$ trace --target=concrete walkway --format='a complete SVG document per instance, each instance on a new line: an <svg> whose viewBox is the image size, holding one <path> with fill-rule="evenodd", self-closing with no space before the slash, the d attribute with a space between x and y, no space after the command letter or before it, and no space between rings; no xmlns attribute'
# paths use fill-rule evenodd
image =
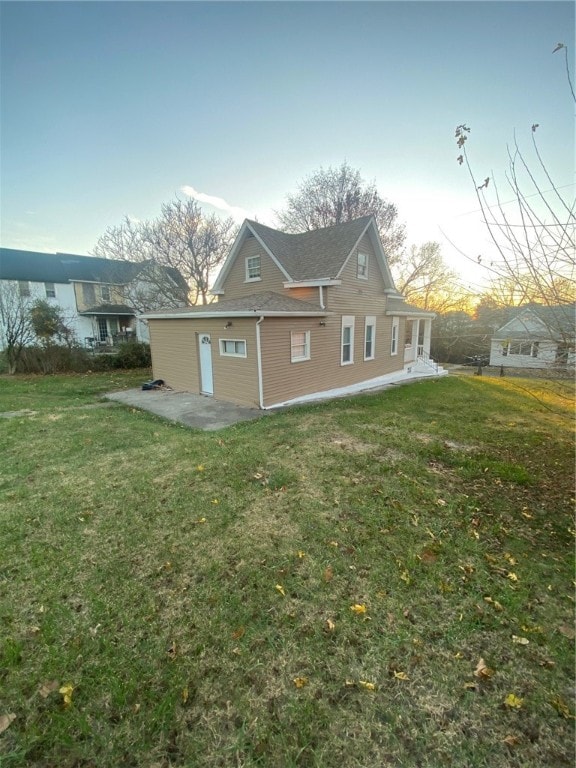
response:
<svg viewBox="0 0 576 768"><path fill-rule="evenodd" d="M215 431L239 422L251 420L266 416L268 412L255 408L250 408L216 400L212 398L180 391L131 389L122 391L108 393L103 396L109 400L152 413L172 421L191 427L207 431Z"/></svg>

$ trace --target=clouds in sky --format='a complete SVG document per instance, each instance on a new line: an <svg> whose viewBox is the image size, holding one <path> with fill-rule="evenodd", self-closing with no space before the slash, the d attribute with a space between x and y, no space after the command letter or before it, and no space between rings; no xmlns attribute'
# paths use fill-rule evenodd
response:
<svg viewBox="0 0 576 768"><path fill-rule="evenodd" d="M204 203L222 211L233 218L237 222L241 222L246 218L253 218L254 215L245 209L240 207L230 205L227 201L220 197L211 195L198 191L191 186L185 185L180 189L183 193L199 202Z"/></svg>

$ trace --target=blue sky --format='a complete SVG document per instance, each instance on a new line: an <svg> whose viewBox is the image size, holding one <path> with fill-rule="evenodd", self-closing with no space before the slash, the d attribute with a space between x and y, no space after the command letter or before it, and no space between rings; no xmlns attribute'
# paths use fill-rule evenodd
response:
<svg viewBox="0 0 576 768"><path fill-rule="evenodd" d="M551 54L558 41L571 45L574 35L574 4L567 2L427 2L1 2L1 243L4 247L88 253L107 226L119 223L126 214L141 220L158 214L161 203L188 193L216 203L217 208L202 203L207 212L232 210L237 217L254 216L273 226L274 212L313 170L347 161L399 208L399 219L406 223L409 243L439 240L449 261L457 266L456 252L443 238L444 231L466 252L482 250L476 202L466 171L455 162L454 126L464 122L472 128L468 148L479 177L505 173L507 144L516 132L520 145L530 148L532 123L539 123L539 143L558 185L574 185L574 117L561 53Z"/></svg>

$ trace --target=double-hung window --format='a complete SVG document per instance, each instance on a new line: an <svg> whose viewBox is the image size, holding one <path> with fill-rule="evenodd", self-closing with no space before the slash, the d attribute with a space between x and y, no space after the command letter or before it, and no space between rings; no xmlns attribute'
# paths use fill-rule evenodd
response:
<svg viewBox="0 0 576 768"><path fill-rule="evenodd" d="M261 280L261 259L259 255L255 256L247 257L245 261L245 278L247 282L252 281Z"/></svg>
<svg viewBox="0 0 576 768"><path fill-rule="evenodd" d="M56 296L55 284L52 282L45 282L44 284L45 288L45 292L46 298L55 298Z"/></svg>
<svg viewBox="0 0 576 768"><path fill-rule="evenodd" d="M20 280L18 284L19 295L21 298L30 297L31 293L30 289L30 285L28 281Z"/></svg>
<svg viewBox="0 0 576 768"><path fill-rule="evenodd" d="M359 251L357 255L357 277L361 279L368 279L368 270L369 254Z"/></svg>
<svg viewBox="0 0 576 768"><path fill-rule="evenodd" d="M291 344L291 362L298 362L308 360L310 359L310 331L292 331L290 340Z"/></svg>
<svg viewBox="0 0 576 768"><path fill-rule="evenodd" d="M354 360L354 330L355 320L354 316L343 316L342 319L341 342L341 365L346 365L353 364Z"/></svg>
<svg viewBox="0 0 576 768"><path fill-rule="evenodd" d="M366 316L365 321L364 355L364 360L373 360L375 357L375 340L376 320L376 316Z"/></svg>
<svg viewBox="0 0 576 768"><path fill-rule="evenodd" d="M390 355L397 355L398 351L399 325L399 317L392 317L391 342L391 346Z"/></svg>
<svg viewBox="0 0 576 768"><path fill-rule="evenodd" d="M220 339L219 343L220 349L220 354L224 356L241 357L245 358L247 356L246 349L246 341L241 339Z"/></svg>
<svg viewBox="0 0 576 768"><path fill-rule="evenodd" d="M111 300L111 293L110 286L106 285L102 285L101 288L101 298L104 303L109 303Z"/></svg>

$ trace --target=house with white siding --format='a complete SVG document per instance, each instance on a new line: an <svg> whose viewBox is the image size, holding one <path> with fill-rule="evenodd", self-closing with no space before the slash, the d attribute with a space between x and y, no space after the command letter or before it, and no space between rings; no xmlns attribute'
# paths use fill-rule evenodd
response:
<svg viewBox="0 0 576 768"><path fill-rule="evenodd" d="M565 368L574 367L576 363L575 344L575 313L576 305L572 304L557 306L544 306L534 304L514 309L512 318L495 332L491 340L490 365L519 368Z"/></svg>
<svg viewBox="0 0 576 768"><path fill-rule="evenodd" d="M281 232L251 220L245 220L212 289L218 300L208 305L154 311L142 315L149 323L154 378L162 379L171 387L261 409L343 394L417 377L441 375L445 373L429 356L432 314L408 305L395 287L373 217L367 216L343 224L299 234Z"/></svg>
<svg viewBox="0 0 576 768"><path fill-rule="evenodd" d="M72 254L34 252L0 247L0 286L9 285L23 301L23 305L30 304L37 299L41 299L61 309L66 322L79 343L95 348L113 346L120 341L132 338L148 342L148 325L138 318L136 309L127 302L129 287L141 282L145 291L146 285L144 265L124 261ZM168 278L181 285L183 281L177 270L165 270ZM148 290L155 291L152 284Z"/></svg>

